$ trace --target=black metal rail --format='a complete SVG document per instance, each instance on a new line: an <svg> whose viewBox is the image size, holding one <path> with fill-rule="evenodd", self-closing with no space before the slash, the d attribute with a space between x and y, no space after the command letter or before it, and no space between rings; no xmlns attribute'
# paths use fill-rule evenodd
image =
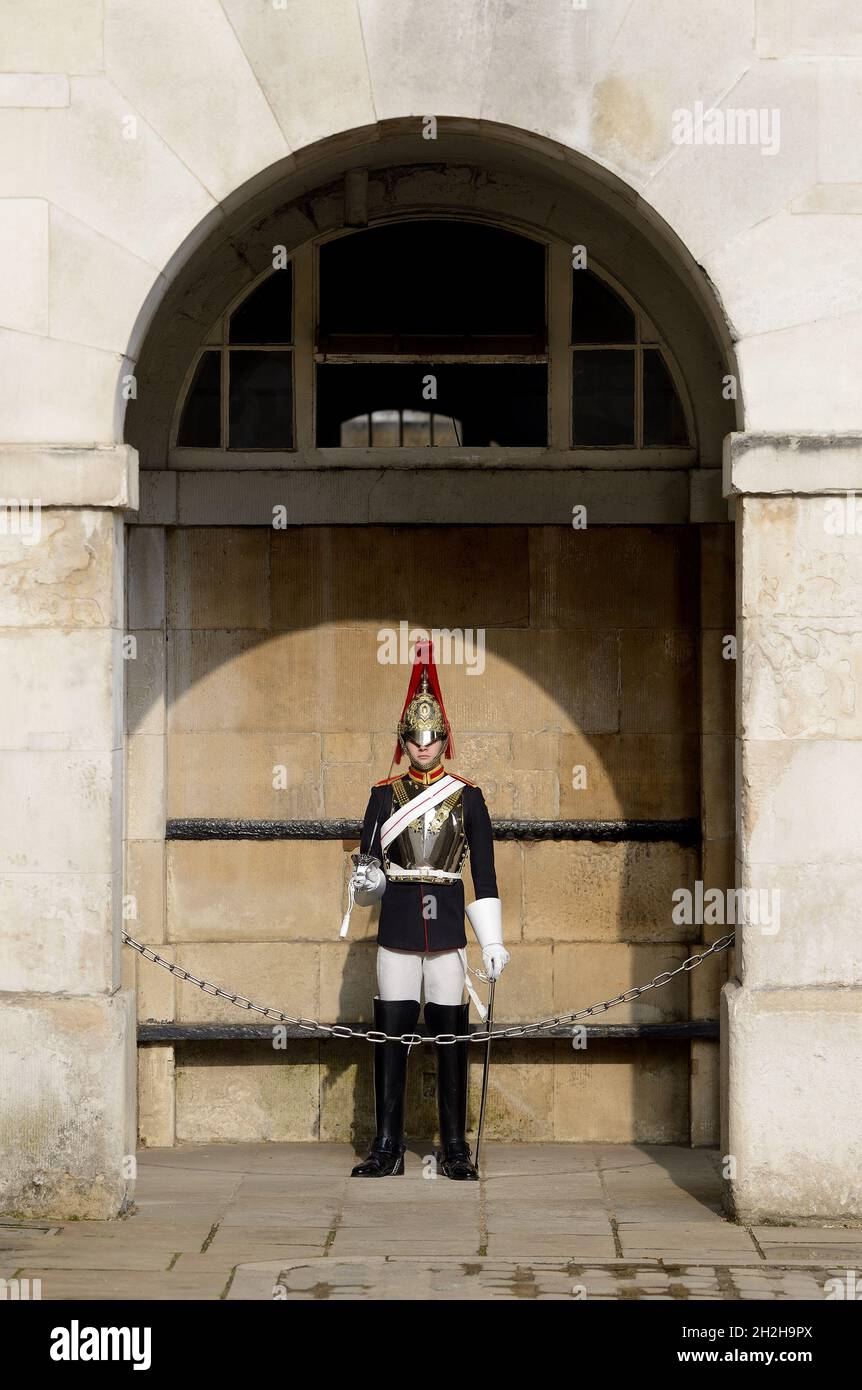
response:
<svg viewBox="0 0 862 1390"><path fill-rule="evenodd" d="M661 820L492 820L496 840L541 841L575 840L606 842L672 842L684 846L694 846L700 843L701 827L697 819ZM285 820L211 818L180 818L167 821L166 839L193 841L224 840L298 840L313 841L336 840L359 840L362 821L349 819Z"/></svg>
<svg viewBox="0 0 862 1390"><path fill-rule="evenodd" d="M314 1039L324 1041L340 1041L324 1031L277 1024L198 1024L165 1022L138 1024L137 1035L138 1043L173 1042L207 1042L249 1040L272 1041L274 1030L279 1028L279 1035L289 1039ZM698 1020L651 1024L615 1024L585 1025L586 1037L607 1040L719 1038L719 1024L717 1020ZM541 1041L572 1037L572 1025L531 1032L522 1038L500 1037L499 1042ZM359 1030L370 1028L372 1024L350 1023L350 1027ZM519 1025L501 1022L500 1029ZM420 1027L416 1031L426 1037L428 1032ZM480 1024L471 1024L472 1032L479 1028Z"/></svg>

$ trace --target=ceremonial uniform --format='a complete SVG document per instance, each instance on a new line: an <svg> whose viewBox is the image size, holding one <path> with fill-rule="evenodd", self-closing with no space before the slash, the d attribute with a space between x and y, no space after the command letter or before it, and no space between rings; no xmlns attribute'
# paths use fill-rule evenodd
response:
<svg viewBox="0 0 862 1390"><path fill-rule="evenodd" d="M462 1002L466 976L465 912L480 942L489 977L496 979L510 957L502 944L501 906L497 891L491 821L479 786L443 768L442 760L453 753L450 727L445 713L430 643L419 644L399 725L395 763L406 753L411 763L405 773L384 779L372 787L350 884L350 906L342 924L342 937L347 933L352 902L366 907L380 901L377 964L379 994L374 998L374 1029L395 1039L416 1033L423 987L425 1020L431 1036L461 1036L461 1041L436 1045L438 1114L441 1143L440 1171L451 1179L475 1179L479 1176L465 1138L468 1066L468 1003ZM400 1041L374 1042L374 1077L377 1132L368 1157L351 1170L355 1177L397 1176L404 1172L403 1126L408 1047ZM476 899L466 907L462 871L468 856Z"/></svg>
<svg viewBox="0 0 862 1390"><path fill-rule="evenodd" d="M382 897L377 942L387 948L428 952L466 947L465 896L461 872L468 856L476 899L498 898L491 822L480 787L456 774L447 774L441 766L426 774L411 767L402 775L386 779L373 786L363 825L360 848L380 861L386 877L386 891Z"/></svg>

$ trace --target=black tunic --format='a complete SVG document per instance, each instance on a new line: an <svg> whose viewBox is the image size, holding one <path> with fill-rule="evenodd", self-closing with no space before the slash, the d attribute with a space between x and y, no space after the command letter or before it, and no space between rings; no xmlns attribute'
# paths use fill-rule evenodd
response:
<svg viewBox="0 0 862 1390"><path fill-rule="evenodd" d="M377 941L384 947L424 952L453 949L466 946L464 885L460 878L450 883L394 882L389 879L381 902ZM467 842L475 898L498 897L498 891L495 871L493 839L490 817L480 788L464 783L462 795L465 837ZM364 820L360 844L361 851L383 861L379 830L394 810L392 787L392 783L373 786Z"/></svg>

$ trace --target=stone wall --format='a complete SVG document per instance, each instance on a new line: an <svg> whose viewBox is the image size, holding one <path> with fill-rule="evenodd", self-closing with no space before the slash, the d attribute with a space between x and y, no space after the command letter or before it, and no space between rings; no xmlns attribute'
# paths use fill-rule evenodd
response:
<svg viewBox="0 0 862 1390"><path fill-rule="evenodd" d="M352 842L163 841L164 817L360 818L373 780L388 774L409 667L378 663L379 634L400 624L484 630L484 671L441 665L441 685L455 731L456 769L481 784L494 817L530 819L698 819L701 805L700 741L711 750L707 826L710 873L726 874L731 790L722 746L732 742L732 663L715 661L714 638L728 612L727 527L594 527L585 532L514 526L482 528L134 528L131 535L130 623L140 642L129 685L129 890L139 896L134 935L161 944L181 966L257 1000L325 1021L371 1019L376 913L356 910L348 944L338 940ZM512 964L498 988L498 1020L523 1022L614 995L685 960L703 929L671 922L671 894L700 875L699 852L674 843L500 842L496 850ZM177 1045L174 1074L169 1044L141 1048L141 1128L145 1141L353 1137L371 1125L370 1060L357 1045L293 1043L286 1057L258 1044ZM688 1043L594 1042L586 1055L556 1043L506 1044L497 1057L489 1132L526 1139L714 1140L718 1102L714 1044L699 1044L706 1080L691 1095ZM136 958L140 1019L243 1022L243 1014ZM613 1013L615 1023L715 1017L722 970L712 965ZM416 1057L409 1132L428 1133L430 1057ZM704 614L716 628L700 640L701 539L710 594ZM287 773L283 790L272 787L279 766ZM701 688L707 693L708 714L702 731Z"/></svg>

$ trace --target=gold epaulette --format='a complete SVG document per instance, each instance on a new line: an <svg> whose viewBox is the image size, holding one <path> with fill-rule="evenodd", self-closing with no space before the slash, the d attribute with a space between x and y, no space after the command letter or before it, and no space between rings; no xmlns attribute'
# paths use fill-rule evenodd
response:
<svg viewBox="0 0 862 1390"><path fill-rule="evenodd" d="M385 786L401 779L406 774L400 773L383 779L375 783L374 786Z"/></svg>
<svg viewBox="0 0 862 1390"><path fill-rule="evenodd" d="M477 783L468 779L461 774L450 772L449 775L471 787L477 787Z"/></svg>

